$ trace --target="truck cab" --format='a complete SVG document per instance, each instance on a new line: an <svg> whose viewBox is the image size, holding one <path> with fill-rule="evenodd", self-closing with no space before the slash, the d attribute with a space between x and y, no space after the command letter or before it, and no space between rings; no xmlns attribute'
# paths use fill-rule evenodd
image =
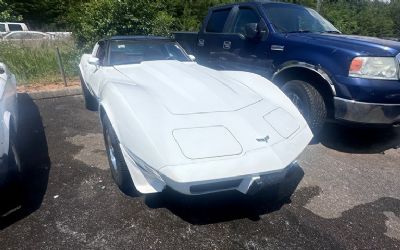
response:
<svg viewBox="0 0 400 250"><path fill-rule="evenodd" d="M190 53L195 55L199 63L221 70L234 70L254 72L271 80L285 92L302 113L315 133L318 133L326 121L331 120L350 123L373 125L400 125L400 43L376 38L347 35L343 34L314 10L299 5L275 2L246 2L220 6L210 9L198 33L176 32L175 39Z"/></svg>

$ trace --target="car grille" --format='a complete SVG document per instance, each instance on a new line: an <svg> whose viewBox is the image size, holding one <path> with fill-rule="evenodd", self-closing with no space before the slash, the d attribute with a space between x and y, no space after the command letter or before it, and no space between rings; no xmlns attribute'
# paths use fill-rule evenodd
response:
<svg viewBox="0 0 400 250"><path fill-rule="evenodd" d="M204 193L220 191L233 189L237 188L240 184L242 180L243 179L239 179L235 180L223 181L220 182L204 184L196 185L190 187L190 192L193 194L200 194Z"/></svg>

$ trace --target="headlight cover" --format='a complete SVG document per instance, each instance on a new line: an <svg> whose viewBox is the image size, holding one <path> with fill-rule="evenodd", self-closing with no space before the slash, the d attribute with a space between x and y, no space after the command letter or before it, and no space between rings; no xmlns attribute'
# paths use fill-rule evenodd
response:
<svg viewBox="0 0 400 250"><path fill-rule="evenodd" d="M393 57L357 57L353 59L353 60L350 66L349 72L349 76L362 78L373 79L395 80L399 80L399 62Z"/></svg>

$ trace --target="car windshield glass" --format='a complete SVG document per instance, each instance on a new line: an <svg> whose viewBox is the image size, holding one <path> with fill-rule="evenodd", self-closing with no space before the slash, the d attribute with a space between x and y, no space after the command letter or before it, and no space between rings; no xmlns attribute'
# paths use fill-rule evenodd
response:
<svg viewBox="0 0 400 250"><path fill-rule="evenodd" d="M122 40L120 41L112 41L110 45L110 54L109 56L111 65L134 64L140 63L144 61L165 60L191 61L181 47L175 42L161 41L136 41Z"/></svg>
<svg viewBox="0 0 400 250"><path fill-rule="evenodd" d="M325 19L314 10L307 8L296 6L283 5L265 4L264 9L269 20L277 31L283 33L309 32L316 33L340 33L330 22Z"/></svg>

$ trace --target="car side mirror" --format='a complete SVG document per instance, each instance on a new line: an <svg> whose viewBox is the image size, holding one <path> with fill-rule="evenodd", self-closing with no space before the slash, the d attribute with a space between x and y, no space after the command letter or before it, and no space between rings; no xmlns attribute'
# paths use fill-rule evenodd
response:
<svg viewBox="0 0 400 250"><path fill-rule="evenodd" d="M258 37L259 33L258 23L249 23L245 25L245 37L249 39L254 39Z"/></svg>
<svg viewBox="0 0 400 250"><path fill-rule="evenodd" d="M195 59L197 58L193 55L188 55L189 59L193 61L197 60Z"/></svg>
<svg viewBox="0 0 400 250"><path fill-rule="evenodd" d="M88 63L92 65L98 66L100 65L100 61L99 58L95 57L91 57L88 59Z"/></svg>

